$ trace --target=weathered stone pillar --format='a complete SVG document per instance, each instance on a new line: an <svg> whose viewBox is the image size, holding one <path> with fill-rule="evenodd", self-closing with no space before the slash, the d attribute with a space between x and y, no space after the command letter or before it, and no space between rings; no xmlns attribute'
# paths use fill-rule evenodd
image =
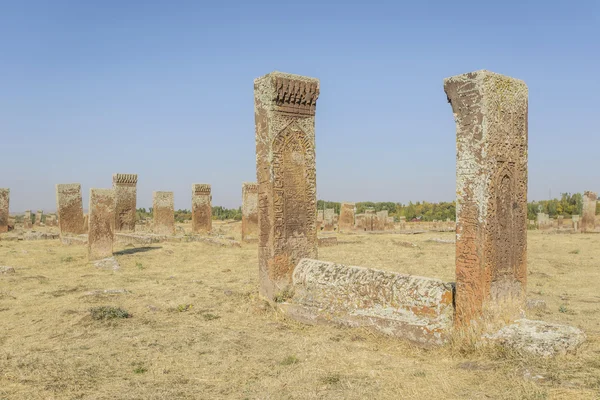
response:
<svg viewBox="0 0 600 400"><path fill-rule="evenodd" d="M445 79L444 88L455 117L457 133L457 193L456 212L457 216L456 245L456 325L466 325L482 317L486 320L494 320L501 315L509 317L515 316L524 303L527 273L527 179L528 119L528 89L523 81L483 70Z"/></svg>
<svg viewBox="0 0 600 400"><path fill-rule="evenodd" d="M374 230L379 231L384 231L386 228L387 221L388 215L388 210L384 210L377 212L375 215L375 221L374 226L375 224Z"/></svg>
<svg viewBox="0 0 600 400"><path fill-rule="evenodd" d="M318 231L322 230L324 221L324 211L322 210L318 210L317 213L317 231Z"/></svg>
<svg viewBox="0 0 600 400"><path fill-rule="evenodd" d="M174 192L155 191L153 194L153 232L157 234L166 235L173 235L175 230L174 219Z"/></svg>
<svg viewBox="0 0 600 400"><path fill-rule="evenodd" d="M385 229L388 230L394 230L394 217L387 217L387 219Z"/></svg>
<svg viewBox="0 0 600 400"><path fill-rule="evenodd" d="M334 231L335 229L334 222L335 214L335 210L332 208L328 209L324 209L324 222L323 227L324 225L323 231L330 232Z"/></svg>
<svg viewBox="0 0 600 400"><path fill-rule="evenodd" d="M91 261L112 257L113 251L114 230L115 218L115 193L113 189L90 189L89 208L88 252L88 259Z"/></svg>
<svg viewBox="0 0 600 400"><path fill-rule="evenodd" d="M116 202L115 209L115 232L131 232L135 231L136 215L137 182L138 178L137 174L125 174L117 173L113 175L113 188L115 191Z"/></svg>
<svg viewBox="0 0 600 400"><path fill-rule="evenodd" d="M28 229L32 228L31 214L31 210L26 210L24 216L23 225L24 229Z"/></svg>
<svg viewBox="0 0 600 400"><path fill-rule="evenodd" d="M192 187L192 231L195 233L209 233L212 229L211 185L207 184L194 184Z"/></svg>
<svg viewBox="0 0 600 400"><path fill-rule="evenodd" d="M35 221L35 225L40 226L41 226L43 214L43 210L37 210Z"/></svg>
<svg viewBox="0 0 600 400"><path fill-rule="evenodd" d="M259 188L259 274L261 295L271 300L290 287L293 269L302 257L317 258L317 214L315 144L315 119L316 103L319 93L319 79L277 72L273 72L254 81L257 165L257 179Z"/></svg>
<svg viewBox="0 0 600 400"><path fill-rule="evenodd" d="M563 215L558 215L557 218L557 225L558 229L561 229L563 225L563 221L564 219Z"/></svg>
<svg viewBox="0 0 600 400"><path fill-rule="evenodd" d="M254 240L258 239L258 184L254 183L244 182L242 188L242 241L250 240Z"/></svg>
<svg viewBox="0 0 600 400"><path fill-rule="evenodd" d="M61 235L70 234L75 234L75 235L84 233L83 211L81 185L76 183L71 184L56 184L56 192L57 212L59 224L59 230ZM36 223L38 222L36 218Z"/></svg>
<svg viewBox="0 0 600 400"><path fill-rule="evenodd" d="M338 227L338 232L347 232L353 230L355 221L354 222L355 216L355 203L341 203L340 213Z"/></svg>
<svg viewBox="0 0 600 400"><path fill-rule="evenodd" d="M583 210L581 222L581 228L582 232L591 232L595 230L596 209L597 205L597 201L598 197L596 192L586 191L583 196Z"/></svg>
<svg viewBox="0 0 600 400"><path fill-rule="evenodd" d="M0 233L8 232L9 220L9 207L10 193L10 189L6 188L0 188Z"/></svg>
<svg viewBox="0 0 600 400"><path fill-rule="evenodd" d="M580 220L580 216L578 215L572 215L572 228L576 231L580 230L579 229Z"/></svg>
<svg viewBox="0 0 600 400"><path fill-rule="evenodd" d="M375 209L371 208L365 210L364 215L363 221L364 225L364 230L367 231L374 231L376 226L375 220L376 218L376 214Z"/></svg>

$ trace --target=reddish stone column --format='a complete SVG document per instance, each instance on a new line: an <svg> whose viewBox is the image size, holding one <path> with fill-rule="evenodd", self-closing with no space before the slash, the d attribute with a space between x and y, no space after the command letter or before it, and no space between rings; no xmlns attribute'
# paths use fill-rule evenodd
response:
<svg viewBox="0 0 600 400"><path fill-rule="evenodd" d="M355 217L355 203L341 203L340 213L338 227L338 232L346 232L350 231L354 229Z"/></svg>
<svg viewBox="0 0 600 400"><path fill-rule="evenodd" d="M126 174L118 173L113 175L113 188L115 191L116 200L115 211L115 232L131 232L135 231L136 215L137 185L138 175L136 174Z"/></svg>
<svg viewBox="0 0 600 400"><path fill-rule="evenodd" d="M598 197L596 192L586 191L583 196L583 210L581 222L581 228L582 232L591 232L595 230L596 210Z"/></svg>
<svg viewBox="0 0 600 400"><path fill-rule="evenodd" d="M242 241L258 239L258 184L254 183L244 182L242 188Z"/></svg>
<svg viewBox="0 0 600 400"><path fill-rule="evenodd" d="M211 185L207 184L194 184L192 187L192 231L195 233L209 233L212 229L212 207L211 202L212 198L211 193Z"/></svg>
<svg viewBox="0 0 600 400"><path fill-rule="evenodd" d="M256 137L257 180L259 187L259 274L261 295L272 301L290 288L293 269L301 258L317 258L317 221L315 142L315 119L316 103L319 93L319 79L277 72L273 72L254 80Z"/></svg>
<svg viewBox="0 0 600 400"><path fill-rule="evenodd" d="M528 90L526 84L522 81L487 71L478 71L449 78L444 81L444 88L455 116L457 135L457 193L456 212L457 216L456 245L456 325L466 325L483 317L486 322L503 316L508 317L516 316L524 303L527 272L527 159L528 137Z"/></svg>
<svg viewBox="0 0 600 400"><path fill-rule="evenodd" d="M9 207L10 193L10 189L6 188L0 188L0 233L8 232L9 220Z"/></svg>
<svg viewBox="0 0 600 400"><path fill-rule="evenodd" d="M90 189L89 208L88 256L90 261L112 257L113 251L115 212L115 194L113 189Z"/></svg>
<svg viewBox="0 0 600 400"><path fill-rule="evenodd" d="M175 230L174 219L174 192L169 192L159 191L157 192L153 192L153 232L162 235L173 235Z"/></svg>
<svg viewBox="0 0 600 400"><path fill-rule="evenodd" d="M59 230L61 235L70 234L75 234L75 235L84 233L83 211L81 185L77 183L70 184L56 184L56 191L57 213L58 216ZM38 222L36 219L36 225Z"/></svg>

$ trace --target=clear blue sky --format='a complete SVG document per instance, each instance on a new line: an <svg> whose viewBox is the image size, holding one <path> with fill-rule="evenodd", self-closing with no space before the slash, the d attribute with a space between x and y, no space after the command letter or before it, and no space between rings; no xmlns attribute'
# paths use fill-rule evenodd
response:
<svg viewBox="0 0 600 400"><path fill-rule="evenodd" d="M529 200L542 199L564 192L600 191L600 1L422 1L400 2L264 1L214 2L188 1L3 1L0 16L0 121L2 158L0 187L11 187L11 211L41 208L55 210L55 183L81 182L86 209L90 187L110 187L113 172L138 173L138 206L150 207L153 190L175 191L175 208L190 208L192 183L212 183L213 204L236 208L241 203L241 182L255 180L253 79L275 70L321 78L316 125L318 198L336 201L449 201L455 199L455 124L443 90L443 78L483 68L525 80L529 87Z"/></svg>

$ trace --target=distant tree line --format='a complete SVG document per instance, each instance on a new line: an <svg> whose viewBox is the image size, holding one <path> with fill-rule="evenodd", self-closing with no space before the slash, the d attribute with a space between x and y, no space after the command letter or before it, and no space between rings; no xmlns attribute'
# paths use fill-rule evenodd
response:
<svg viewBox="0 0 600 400"><path fill-rule="evenodd" d="M408 221L415 219L426 221L456 219L456 202L446 202L432 203L425 201L420 202L410 202L406 204L390 202L361 202L355 203L357 213L363 213L368 209L373 209L377 212L384 210L397 221L403 216ZM528 203L528 219L536 220L538 212L545 213L554 218L559 215L568 216L582 214L583 200L583 195L579 193L562 193L560 199L544 200ZM242 220L241 207L230 209L220 206L213 206L212 211L213 220ZM322 200L317 200L317 208L321 210L332 207L339 216L342 203ZM174 212L176 222L183 222L191 219L191 210L181 209ZM152 209L138 208L135 213L138 221L152 218ZM596 214L600 214L600 203L597 204Z"/></svg>
<svg viewBox="0 0 600 400"><path fill-rule="evenodd" d="M241 220L242 218L241 207L236 209L230 209L220 206L214 206L212 209L212 220ZM174 211L174 220L180 223L186 221L190 221L192 217L191 211L186 209L181 209ZM138 208L136 211L136 221L151 220L152 218L152 207L147 210L144 208Z"/></svg>
<svg viewBox="0 0 600 400"><path fill-rule="evenodd" d="M407 221L418 219L423 221L444 220L449 219L454 220L456 212L455 209L455 202L449 202L431 203L424 201L415 203L411 202L407 204L388 202L359 202L355 204L357 214L363 213L368 209L373 209L377 212L387 210L389 216L393 216L396 221L399 221L400 217L405 217ZM338 215L341 207L341 203L321 200L317 200L317 209L322 210L326 208L333 208Z"/></svg>
<svg viewBox="0 0 600 400"><path fill-rule="evenodd" d="M578 215L582 215L583 205L583 195L580 193L569 194L571 193L562 193L560 199L544 200L528 203L528 219L536 220L539 212L548 214L551 217L555 217L559 215L567 216ZM600 211L600 207L597 206L596 211L597 215Z"/></svg>

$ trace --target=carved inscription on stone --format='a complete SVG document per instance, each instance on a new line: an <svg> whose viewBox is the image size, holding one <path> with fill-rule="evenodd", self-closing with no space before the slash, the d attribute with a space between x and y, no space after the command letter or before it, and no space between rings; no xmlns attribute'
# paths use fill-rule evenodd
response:
<svg viewBox="0 0 600 400"><path fill-rule="evenodd" d="M527 86L522 81L486 71L478 71L446 79L443 85L455 117L457 132L457 206L456 275L456 324L467 325L483 316L496 318L500 315L516 315L524 300L526 283L527 173L527 127L528 95Z"/></svg>
<svg viewBox="0 0 600 400"><path fill-rule="evenodd" d="M258 239L258 184L246 182L242 186L242 241Z"/></svg>
<svg viewBox="0 0 600 400"><path fill-rule="evenodd" d="M60 234L65 235L71 234L76 235L84 233L84 228L83 211L81 185L76 183L71 184L56 184L56 191L57 211ZM48 226L48 219L46 222Z"/></svg>
<svg viewBox="0 0 600 400"><path fill-rule="evenodd" d="M173 235L175 230L174 219L174 192L167 192L159 191L157 192L153 192L153 232L162 235Z"/></svg>
<svg viewBox="0 0 600 400"><path fill-rule="evenodd" d="M258 198L259 252L260 293L271 301L280 292L290 287L292 270L300 259L306 257L317 257L317 225L314 117L319 89L319 80L290 74L274 72L254 81L255 106Z"/></svg>
<svg viewBox="0 0 600 400"><path fill-rule="evenodd" d="M207 184L194 184L192 187L192 231L195 233L209 233L212 229L211 185Z"/></svg>
<svg viewBox="0 0 600 400"><path fill-rule="evenodd" d="M115 213L115 193L113 189L91 189L89 201L89 219L88 242L88 256L89 260L96 260L111 257L113 252Z"/></svg>
<svg viewBox="0 0 600 400"><path fill-rule="evenodd" d="M131 232L135 230L136 212L137 182L138 178L137 174L126 174L118 173L113 175L113 188L115 191L116 200L115 223L115 230L118 232Z"/></svg>

